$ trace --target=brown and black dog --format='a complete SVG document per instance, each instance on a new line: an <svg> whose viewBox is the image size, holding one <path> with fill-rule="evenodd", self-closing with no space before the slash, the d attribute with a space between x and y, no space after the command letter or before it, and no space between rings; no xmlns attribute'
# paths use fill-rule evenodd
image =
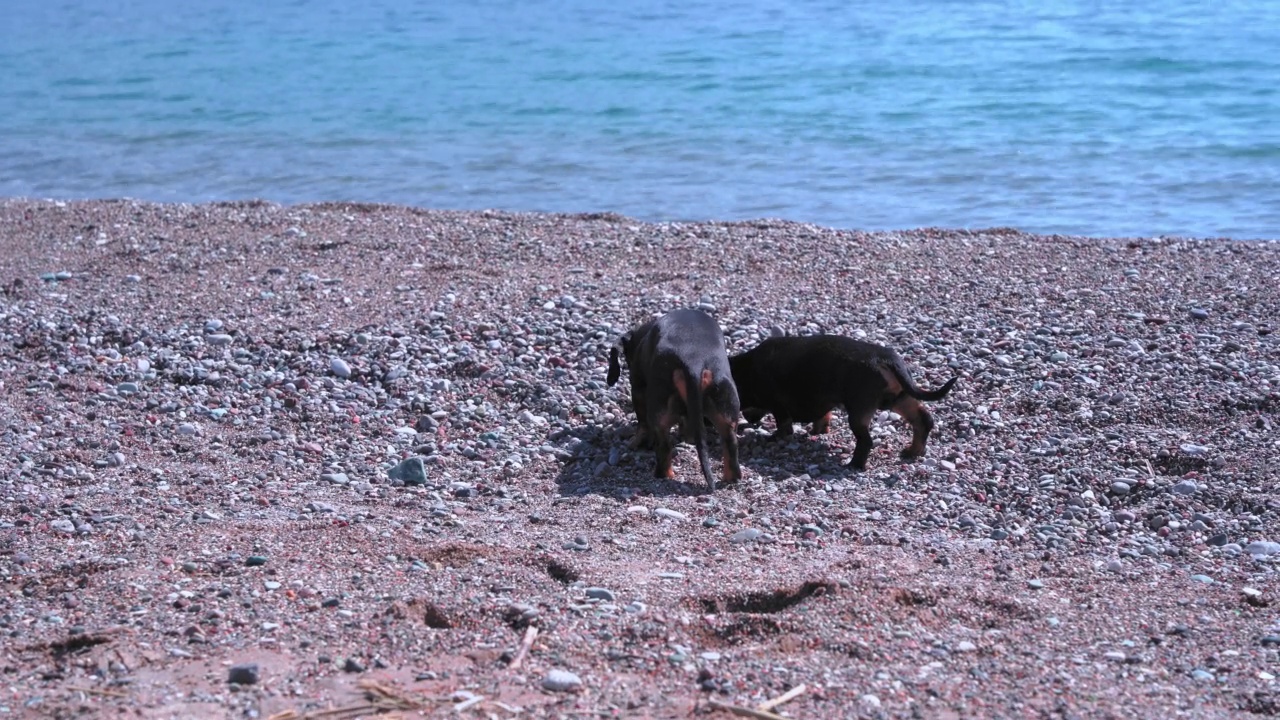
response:
<svg viewBox="0 0 1280 720"><path fill-rule="evenodd" d="M752 349L729 359L745 419L754 425L767 413L773 414L778 428L773 438L790 436L793 422L812 422L811 435L828 432L833 408L844 406L857 442L849 466L862 471L873 446L868 427L877 410L893 409L910 423L914 431L911 443L900 454L906 460L926 455L926 442L934 423L922 402L944 399L958 378L953 378L934 391L924 391L917 387L900 355L887 347L842 336L820 335L813 336L768 338Z"/></svg>
<svg viewBox="0 0 1280 720"><path fill-rule="evenodd" d="M680 309L648 322L623 335L611 349L607 382L610 387L616 384L620 374L619 355L624 356L629 369L632 401L639 421L639 430L631 446L638 447L652 441L656 455L655 478L674 478L671 461L672 445L669 429L682 422L686 434L696 447L703 474L711 490L716 489L705 444L704 417L710 419L718 431L724 446L723 480L730 483L740 479L736 427L739 410L738 396L731 374L722 331L716 321L698 309Z"/></svg>

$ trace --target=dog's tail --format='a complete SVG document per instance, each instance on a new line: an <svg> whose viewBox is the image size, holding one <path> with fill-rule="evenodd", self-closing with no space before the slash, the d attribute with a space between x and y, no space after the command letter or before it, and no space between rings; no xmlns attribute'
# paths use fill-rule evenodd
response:
<svg viewBox="0 0 1280 720"><path fill-rule="evenodd" d="M606 381L607 386L611 387L615 385L619 378L621 369L619 360L620 356L625 354L626 350L626 344L630 341L631 333L628 332L619 337L617 341L610 347L609 363Z"/></svg>
<svg viewBox="0 0 1280 720"><path fill-rule="evenodd" d="M892 366L892 371L896 375L906 394L916 399L928 402L940 400L947 396L957 381L959 376L953 377L937 389L927 391L922 389L915 384L908 370L900 359Z"/></svg>
<svg viewBox="0 0 1280 720"><path fill-rule="evenodd" d="M711 369L704 369L695 377L693 369L681 367L673 371L672 380L679 395L686 405L686 428L696 447L702 471L710 490L715 491L715 483L706 446L703 413L703 399L705 391L709 388L713 380L713 375Z"/></svg>

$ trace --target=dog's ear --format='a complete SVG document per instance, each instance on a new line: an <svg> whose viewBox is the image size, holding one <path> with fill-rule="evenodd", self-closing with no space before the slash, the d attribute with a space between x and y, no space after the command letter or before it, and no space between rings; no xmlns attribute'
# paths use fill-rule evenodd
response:
<svg viewBox="0 0 1280 720"><path fill-rule="evenodd" d="M610 349L609 366L606 381L607 386L611 387L615 385L619 378L621 367L620 369L619 355L623 353L630 337L630 333L626 333L620 337Z"/></svg>

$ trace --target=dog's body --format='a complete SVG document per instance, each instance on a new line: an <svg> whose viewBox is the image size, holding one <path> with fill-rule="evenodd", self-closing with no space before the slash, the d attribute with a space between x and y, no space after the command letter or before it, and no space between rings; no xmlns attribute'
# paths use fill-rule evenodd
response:
<svg viewBox="0 0 1280 720"><path fill-rule="evenodd" d="M771 337L752 349L729 359L745 418L755 425L766 413L773 414L778 428L773 438L790 436L793 422L812 422L811 435L828 432L832 409L843 406L848 414L857 445L848 465L864 470L873 445L868 428L877 410L893 409L913 426L913 439L900 455L906 460L924 455L933 420L921 402L939 400L947 395L956 381L954 377L937 390L923 391L915 385L902 358L890 348L834 334L799 337Z"/></svg>
<svg viewBox="0 0 1280 720"><path fill-rule="evenodd" d="M703 474L710 488L715 488L705 443L704 417L710 420L719 432L724 448L723 478L727 482L737 481L741 476L737 453L736 425L739 412L738 396L731 374L722 330L712 318L698 310L680 309L646 323L623 335L611 350L607 384L613 387L620 375L619 354L624 356L629 370L632 400L640 424L633 447L652 442L656 455L655 477L669 478L675 476L671 465L672 443L669 430L677 423L682 423L686 435L696 446Z"/></svg>

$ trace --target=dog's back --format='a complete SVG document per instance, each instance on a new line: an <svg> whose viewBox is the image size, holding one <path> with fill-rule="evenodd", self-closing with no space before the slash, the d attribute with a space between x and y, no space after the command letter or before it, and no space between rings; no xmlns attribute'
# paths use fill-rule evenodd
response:
<svg viewBox="0 0 1280 720"><path fill-rule="evenodd" d="M813 422L813 433L827 432L833 408L844 407L858 443L851 465L862 467L871 448L869 424L876 409L895 409L913 425L913 440L903 457L916 457L925 454L925 442L934 422L919 401L941 399L950 391L954 378L937 390L925 391L916 386L906 365L894 350L877 344L841 336L770 337L751 350L729 359L744 413L749 421L756 422L766 413L773 414L778 425L777 437L790 435L792 422Z"/></svg>

